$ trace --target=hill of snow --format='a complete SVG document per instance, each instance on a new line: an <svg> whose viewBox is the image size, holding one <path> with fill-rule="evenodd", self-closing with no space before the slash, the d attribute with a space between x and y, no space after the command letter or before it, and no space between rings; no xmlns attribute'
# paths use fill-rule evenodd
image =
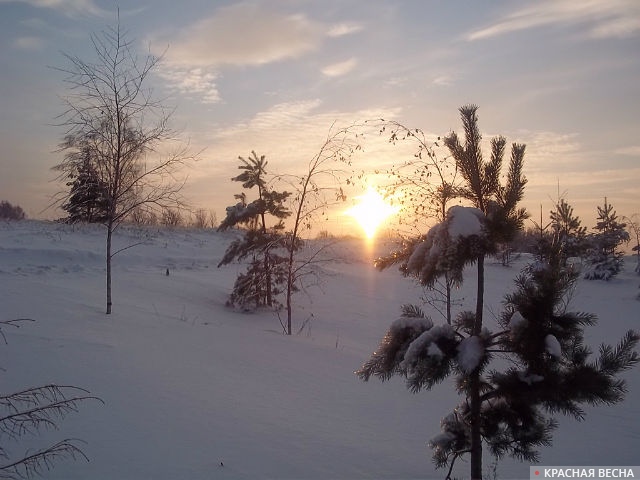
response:
<svg viewBox="0 0 640 480"><path fill-rule="evenodd" d="M0 347L1 393L49 383L81 386L106 402L84 402L79 412L58 423L61 429L5 446L17 455L64 438L81 438L90 462L60 461L47 477L54 479L387 479L442 478L446 472L434 470L427 441L439 432L439 422L458 402L449 382L413 396L400 380L363 383L353 374L375 349L403 302L418 302L422 290L395 271L377 272L371 265L371 254L357 241L346 241L339 246L342 259L328 264L322 287L297 297L294 330L302 330L293 337L283 336L277 316L270 312L242 315L223 306L240 266L216 267L233 235L209 231L124 228L116 234L117 249L142 241L142 245L123 251L114 260L114 314L104 315L104 231L98 226L72 226L32 221L0 224L0 319L29 318L37 321L3 329L8 343ZM640 378L636 369L626 374L630 389L625 402L613 408L588 408L585 423L562 417L552 447L542 451L541 465L635 465L640 451ZM600 342L616 343L628 328L640 328L640 303L636 299L639 281L628 259L626 272L608 282L580 280L571 302L572 309L596 313L599 324L586 332L595 350ZM511 280L525 263L523 258L511 267L487 264L487 319L500 313L502 295L513 290ZM506 459L497 466L498 478L529 478L529 465ZM473 308L473 275L456 295L462 305ZM469 464L458 462L458 476L466 477ZM442 319L433 311L434 322ZM491 457L484 462L489 471Z"/></svg>

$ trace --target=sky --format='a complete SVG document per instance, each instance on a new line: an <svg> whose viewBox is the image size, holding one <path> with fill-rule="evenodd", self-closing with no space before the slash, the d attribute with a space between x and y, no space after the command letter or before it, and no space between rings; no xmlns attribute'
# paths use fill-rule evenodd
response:
<svg viewBox="0 0 640 480"><path fill-rule="evenodd" d="M476 103L484 139L503 134L509 142L526 143L525 174L528 179L524 204L535 218L539 218L541 205L546 218L559 194L564 194L588 228L595 225L596 208L606 196L621 216L640 212L640 3L636 0L471 1L287 0L210 1L206 0L117 2L97 0L0 0L0 198L22 206L30 218L57 218L61 213L49 207L52 196L63 187L50 169L63 158L56 148L63 134L56 117L64 110L62 98L69 93L58 68L67 66L64 53L92 61L96 56L88 37L116 23L116 8L120 8L120 23L139 54L165 54L149 82L155 94L175 110L171 120L193 151L201 152L189 169L184 193L191 205L216 211L219 219L240 188L229 179L237 173L238 156L247 157L252 150L267 157L272 173L300 173L332 129L380 117L422 129L430 139L461 129L458 107ZM411 147L386 146L386 139L373 134L363 140L364 153L353 159L355 168L370 171L409 158ZM332 224L337 233L350 233L352 222L337 212ZM371 183L382 183L385 179L371 176Z"/></svg>

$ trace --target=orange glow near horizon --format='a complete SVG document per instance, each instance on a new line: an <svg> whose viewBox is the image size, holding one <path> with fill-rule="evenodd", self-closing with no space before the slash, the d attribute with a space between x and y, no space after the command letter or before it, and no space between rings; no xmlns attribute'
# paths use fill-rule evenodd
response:
<svg viewBox="0 0 640 480"><path fill-rule="evenodd" d="M367 240L373 240L380 225L387 219L398 212L399 208L388 204L385 200L373 187L369 187L367 191L364 195L358 197L358 203L344 213L354 218L364 231Z"/></svg>

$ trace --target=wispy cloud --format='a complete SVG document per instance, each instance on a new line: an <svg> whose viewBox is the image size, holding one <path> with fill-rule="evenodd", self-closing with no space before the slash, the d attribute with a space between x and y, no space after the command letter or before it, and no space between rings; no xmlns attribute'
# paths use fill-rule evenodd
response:
<svg viewBox="0 0 640 480"><path fill-rule="evenodd" d="M217 132L216 136L219 138L225 138L234 137L239 134L243 135L250 132L254 135L270 137L274 131L281 130L285 132L302 124L314 115L314 111L321 105L320 99L310 99L301 101L280 103L272 106L268 110L256 113L252 118L245 122L240 122L232 126Z"/></svg>
<svg viewBox="0 0 640 480"><path fill-rule="evenodd" d="M443 74L435 77L432 81L433 84L439 86L449 86L453 84L453 77L449 75L445 74Z"/></svg>
<svg viewBox="0 0 640 480"><path fill-rule="evenodd" d="M216 84L217 74L204 68L187 68L176 66L163 65L157 72L160 77L167 81L169 88L187 96L196 94L203 103L212 104L217 103L221 100Z"/></svg>
<svg viewBox="0 0 640 480"><path fill-rule="evenodd" d="M630 156L639 156L640 158L640 145L634 145L636 146L632 146L620 148L614 151L614 153L621 155Z"/></svg>
<svg viewBox="0 0 640 480"><path fill-rule="evenodd" d="M45 43L41 38L33 36L24 36L16 38L13 42L13 47L23 50L30 50L35 51L40 50L44 47Z"/></svg>
<svg viewBox="0 0 640 480"><path fill-rule="evenodd" d="M392 77L385 81L385 85L389 87L401 87L405 86L408 82L409 78L405 76L394 76L396 77Z"/></svg>
<svg viewBox="0 0 640 480"><path fill-rule="evenodd" d="M608 21L604 21L592 28L590 33L593 38L626 37L636 35L640 33L640 13L636 11L636 15L631 15L628 17L620 17L614 18Z"/></svg>
<svg viewBox="0 0 640 480"><path fill-rule="evenodd" d="M223 65L260 65L298 57L317 48L322 37L322 29L320 25L310 20L304 14L286 14L277 12L267 5L259 2L243 2L218 9L213 16L205 18L188 28L169 49L166 60L173 64L206 67L215 67Z"/></svg>
<svg viewBox="0 0 640 480"><path fill-rule="evenodd" d="M329 65L322 69L322 73L327 76L332 77L336 77L344 75L348 73L354 69L357 65L357 61L354 57L345 61L336 63Z"/></svg>
<svg viewBox="0 0 640 480"><path fill-rule="evenodd" d="M528 168L535 169L546 169L552 165L562 171L564 167L571 167L579 162L583 155L582 146L579 141L578 134L553 132L549 131L536 132L524 131L517 131L511 136L519 142L527 144L526 151Z"/></svg>
<svg viewBox="0 0 640 480"><path fill-rule="evenodd" d="M42 8L46 8L58 11L68 16L74 17L75 16L82 15L105 16L111 13L97 6L93 0L0 0L0 3L23 3L28 4L34 7Z"/></svg>
<svg viewBox="0 0 640 480"><path fill-rule="evenodd" d="M605 2L600 0L546 0L537 2L532 6L525 7L508 14L493 24L470 33L465 37L470 41L480 40L528 29L552 25L588 24L588 35L593 38L622 37L640 34L640 3L635 0L609 0Z"/></svg>
<svg viewBox="0 0 640 480"><path fill-rule="evenodd" d="M355 22L343 22L331 26L326 34L330 37L339 37L356 33L360 31L364 28L362 24Z"/></svg>
<svg viewBox="0 0 640 480"><path fill-rule="evenodd" d="M397 118L400 110L381 107L349 111L324 110L322 102L318 99L309 99L292 102L285 102L274 105L268 109L257 113L248 119L222 129L218 128L209 138L215 142L209 149L217 157L221 155L230 161L234 161L238 154L238 145L247 145L247 149L254 148L261 153L277 156L279 164L283 170L303 168L306 163L317 151L333 124L334 128L342 128L364 120L383 117L389 119ZM388 143L386 138L373 136L371 140L372 146L377 139L386 147Z"/></svg>

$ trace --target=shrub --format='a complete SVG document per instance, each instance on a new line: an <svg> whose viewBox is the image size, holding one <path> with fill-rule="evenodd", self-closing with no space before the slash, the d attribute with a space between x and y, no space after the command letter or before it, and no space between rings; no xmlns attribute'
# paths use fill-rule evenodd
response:
<svg viewBox="0 0 640 480"><path fill-rule="evenodd" d="M13 205L7 201L2 201L0 204L0 219L11 220L22 220L26 218L25 213L21 207L17 205Z"/></svg>

